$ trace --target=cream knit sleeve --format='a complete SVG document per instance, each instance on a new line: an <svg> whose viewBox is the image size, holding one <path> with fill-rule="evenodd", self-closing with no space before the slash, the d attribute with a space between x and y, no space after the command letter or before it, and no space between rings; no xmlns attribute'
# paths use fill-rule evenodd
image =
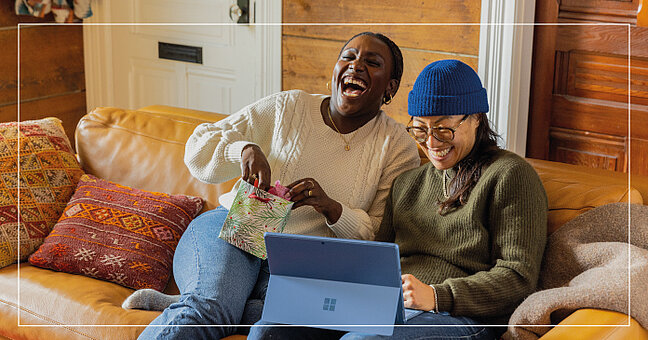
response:
<svg viewBox="0 0 648 340"><path fill-rule="evenodd" d="M268 155L277 114L282 114L276 111L276 100L279 93L262 99L257 102L246 107L224 119L214 123L203 123L196 128L186 143L185 148L184 162L192 175L201 181L209 183L221 183L241 175L241 152L246 145L252 144L259 145L265 154Z"/></svg>
<svg viewBox="0 0 648 340"><path fill-rule="evenodd" d="M398 124L394 124L394 128L390 130L390 135L393 137L388 146L387 155L389 155L385 161L383 167L376 192L370 207L367 211L360 209L353 209L343 204L343 211L338 221L334 224L328 225L338 237L346 238L372 240L374 239L381 223L384 211L385 205L392 183L397 176L406 171L420 166L420 159L416 144L409 136L402 125Z"/></svg>

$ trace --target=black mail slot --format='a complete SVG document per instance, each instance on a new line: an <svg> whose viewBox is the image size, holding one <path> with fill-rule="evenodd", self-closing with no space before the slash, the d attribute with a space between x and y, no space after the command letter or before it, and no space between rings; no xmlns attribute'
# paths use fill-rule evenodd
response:
<svg viewBox="0 0 648 340"><path fill-rule="evenodd" d="M158 54L160 59L165 59L181 61L202 64L202 47L190 46L158 42Z"/></svg>

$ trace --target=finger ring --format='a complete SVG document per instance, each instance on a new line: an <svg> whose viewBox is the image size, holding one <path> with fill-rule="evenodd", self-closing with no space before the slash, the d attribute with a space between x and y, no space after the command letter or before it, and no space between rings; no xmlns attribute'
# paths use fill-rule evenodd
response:
<svg viewBox="0 0 648 340"><path fill-rule="evenodd" d="M312 190L308 190L307 194L307 198L308 197L312 196Z"/></svg>

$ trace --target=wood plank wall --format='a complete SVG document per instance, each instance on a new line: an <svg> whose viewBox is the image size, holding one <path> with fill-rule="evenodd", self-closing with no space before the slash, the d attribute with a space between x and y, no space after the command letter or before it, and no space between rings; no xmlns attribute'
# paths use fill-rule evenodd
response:
<svg viewBox="0 0 648 340"><path fill-rule="evenodd" d="M538 26L535 31L527 153L528 157L543 159L648 176L648 77L648 28L635 26L640 0L618 1L564 0L560 2L553 0L537 0L536 5L536 22L578 23L587 22L587 26L574 25ZM626 24L631 26L610 26L609 23Z"/></svg>
<svg viewBox="0 0 648 340"><path fill-rule="evenodd" d="M331 93L325 86L329 80L340 49L347 40L358 32L369 31L383 33L389 37L401 48L404 58L404 72L399 91L390 105L382 107L388 114L404 124L408 122L407 107L407 95L412 88L417 75L427 64L440 59L459 59L477 70L479 45L479 25L453 25L449 23L479 23L481 0L432 0L428 1L398 0L341 2L329 0L283 0L283 22L292 24L283 26L282 35L282 46L283 90L300 89L313 93ZM441 26L407 25L389 25L389 23L444 23L449 25ZM300 23L353 23L356 25L300 25ZM362 25L369 23L379 23L382 25Z"/></svg>
<svg viewBox="0 0 648 340"><path fill-rule="evenodd" d="M85 85L82 26L54 25L52 26L20 26L20 69L21 77L20 112L22 121L54 116L62 120L70 142L74 145L73 135L77 122L86 112ZM18 23L52 22L51 14L42 19L14 15L14 1L1 1L0 6L0 45L2 49L0 56L0 122L16 121L18 112L17 84L18 64Z"/></svg>

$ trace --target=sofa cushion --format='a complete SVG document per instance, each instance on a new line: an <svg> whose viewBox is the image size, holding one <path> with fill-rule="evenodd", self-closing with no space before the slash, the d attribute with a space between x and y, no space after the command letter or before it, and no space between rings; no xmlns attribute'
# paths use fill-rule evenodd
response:
<svg viewBox="0 0 648 340"><path fill-rule="evenodd" d="M172 268L173 256L180 237L191 221L202 208L203 202L201 198L182 195L171 195L140 190L124 186L89 175L85 175L80 178L76 191L53 230L40 247L29 259L30 263L37 266L66 272L85 275L113 282L135 289L151 288L162 291L167 284Z"/></svg>
<svg viewBox="0 0 648 340"><path fill-rule="evenodd" d="M219 205L218 196L231 190L236 179L220 184L207 184L199 181L190 174L183 161L185 143L197 125L212 121L205 118L209 115L204 115L199 118L157 112L131 111L114 108L97 108L82 118L78 124L76 132L77 150L81 164L86 172L117 183L146 190L202 197L206 201L203 211L213 209ZM213 121L221 120L224 115L212 114Z"/></svg>
<svg viewBox="0 0 648 340"><path fill-rule="evenodd" d="M0 268L16 262L18 255L17 241L20 237L20 260L26 259L43 241L60 215L73 192L79 178L83 173L75 157L68 139L59 120L54 117L40 120L26 121L20 123L20 133L16 122L0 123ZM20 224L18 224L17 205L18 196L20 199ZM19 158L17 147L20 140ZM17 159L21 160L18 168ZM20 180L20 191L17 190Z"/></svg>
<svg viewBox="0 0 648 340"><path fill-rule="evenodd" d="M143 330L161 312L138 310L127 310L120 307L122 303L134 290L111 283L83 276L53 271L32 266L27 263L17 265L13 265L0 269L0 330L0 334L12 339L26 339L71 340L75 339L114 340L136 339ZM228 340L245 340L244 336L237 335L224 338ZM38 327L25 327L25 325L41 325ZM17 279L20 274L19 285ZM19 320L21 326L17 327Z"/></svg>
<svg viewBox="0 0 648 340"><path fill-rule="evenodd" d="M35 267L25 263L18 265L11 265L0 270L0 329L0 333L13 339L136 339L139 334L160 312L121 309L121 302L134 291L107 281L102 281L79 275L74 275ZM47 325L53 327L24 327L24 325ZM125 327L120 325L141 325L141 327ZM117 325L114 327L103 327L95 325ZM18 273L20 277L19 285L17 281ZM18 320L22 326L17 328Z"/></svg>
<svg viewBox="0 0 648 340"><path fill-rule="evenodd" d="M561 163L532 159L527 159L539 175L546 190L549 205L548 220L548 233L552 233L569 220L595 207L610 203L625 202L643 204L644 200L640 192L633 187L628 187L627 174L616 172L593 169ZM633 183L646 180L637 176Z"/></svg>

